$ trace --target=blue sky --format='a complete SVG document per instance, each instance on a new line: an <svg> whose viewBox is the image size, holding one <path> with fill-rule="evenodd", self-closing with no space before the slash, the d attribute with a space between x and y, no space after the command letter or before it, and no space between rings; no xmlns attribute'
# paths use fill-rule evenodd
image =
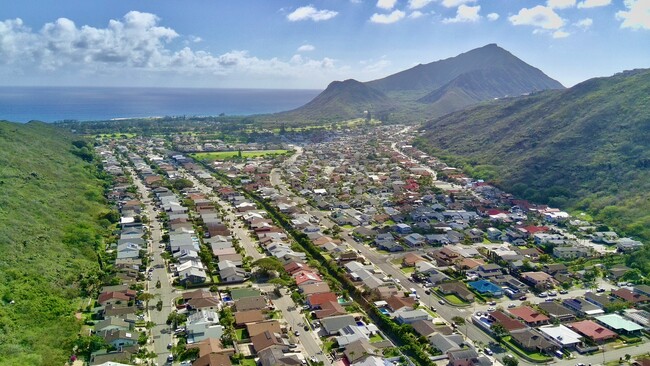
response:
<svg viewBox="0 0 650 366"><path fill-rule="evenodd" d="M0 10L0 85L128 86L264 88L298 88L323 89L330 81L352 78L367 82L419 64L443 59L494 42L568 86L595 76L608 76L626 69L650 67L650 0L555 0L539 1L517 0L348 0L300 1L278 0L22 0L4 2Z"/></svg>

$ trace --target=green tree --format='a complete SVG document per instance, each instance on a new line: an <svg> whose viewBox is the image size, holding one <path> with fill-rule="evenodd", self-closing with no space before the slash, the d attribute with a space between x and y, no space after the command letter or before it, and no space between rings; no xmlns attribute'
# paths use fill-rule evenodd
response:
<svg viewBox="0 0 650 366"><path fill-rule="evenodd" d="M144 292L137 296L137 298L138 300L146 302L145 303L147 309L149 306L149 301L155 298L155 295L154 295L150 293Z"/></svg>
<svg viewBox="0 0 650 366"><path fill-rule="evenodd" d="M459 326L465 324L465 319L459 316L455 316L451 318L452 322Z"/></svg>
<svg viewBox="0 0 650 366"><path fill-rule="evenodd" d="M502 338L509 334L508 332L503 325L499 323L495 323L490 328L496 339L500 341L502 340Z"/></svg>
<svg viewBox="0 0 650 366"><path fill-rule="evenodd" d="M519 362L517 358L511 355L507 355L503 358L503 362L504 366L518 366Z"/></svg>

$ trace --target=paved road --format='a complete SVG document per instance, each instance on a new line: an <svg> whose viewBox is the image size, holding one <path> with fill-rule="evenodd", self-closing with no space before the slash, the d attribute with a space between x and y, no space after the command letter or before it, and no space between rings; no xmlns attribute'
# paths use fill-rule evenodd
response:
<svg viewBox="0 0 650 366"><path fill-rule="evenodd" d="M300 307L294 310L288 310L296 306L290 296L291 292L288 290L283 290L284 296L277 299L273 300L275 307L281 311L285 320L292 330L292 335L289 337L293 337L293 331L299 331L299 339L306 353L309 357L314 356L326 365L331 365L332 363L326 354L319 354L322 349L322 343L320 339L315 333L314 331L304 331L305 319L300 312Z"/></svg>
<svg viewBox="0 0 650 366"><path fill-rule="evenodd" d="M266 256L257 250L258 246L256 241L251 237L251 233L246 227L244 222L235 215L234 207L230 203L223 200L211 190L213 189L202 183L194 176L188 172L181 169L178 170L183 174L183 176L193 182L195 188L196 188L225 210L226 214L223 219L230 229L234 237L238 239L240 245L244 248L247 255L252 257L254 261L265 257Z"/></svg>
<svg viewBox="0 0 650 366"><path fill-rule="evenodd" d="M148 250L153 259L150 265L154 269L151 276L151 280L147 281L145 287L145 291L152 294L156 297L150 301L147 313L147 318L156 324L151 330L154 343L150 346L157 355L157 364L164 365L170 352L167 348L167 344L172 343L172 335L168 332L169 327L166 323L168 316L172 311L174 293L175 289L171 286L171 278L167 272L165 263L161 256L164 249L157 246L162 241L162 224L156 219L157 211L154 211L154 204L150 198L148 198L150 191L144 185L134 171L131 171L132 176L145 205L145 212L149 216L151 229L151 241ZM160 312L154 307L160 299L163 303L163 307ZM159 279L162 287L156 289L156 284Z"/></svg>
<svg viewBox="0 0 650 366"><path fill-rule="evenodd" d="M299 339L306 352L307 355L316 357L326 365L331 365L331 361L323 354L319 354L322 348L322 343L317 335L311 331L304 331L303 327L305 320L300 312L300 308L290 310L288 309L297 307L290 296L290 292L286 290L285 295L272 301L277 309L281 311L285 320L292 330L290 338L294 338L293 331L299 331ZM248 230L236 227L241 222L229 211L227 219L234 233L239 239L246 252L246 254L256 259L262 258L266 256L257 251L257 246L254 240L250 238ZM215 201L224 208L229 208L233 206L213 195L211 189L199 181L194 177L185 173L187 178L191 180L198 189Z"/></svg>

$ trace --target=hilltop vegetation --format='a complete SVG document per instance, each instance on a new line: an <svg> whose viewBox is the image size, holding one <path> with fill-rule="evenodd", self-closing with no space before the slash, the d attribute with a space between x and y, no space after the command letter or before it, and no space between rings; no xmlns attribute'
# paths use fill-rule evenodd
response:
<svg viewBox="0 0 650 366"><path fill-rule="evenodd" d="M463 166L472 174L487 179L524 198L565 208L587 210L596 218L623 231L627 235L637 236L646 241L650 240L650 124L650 70L636 70L618 74L612 77L591 79L566 90L540 92L530 96L508 99L468 109L431 121L424 126L425 134L416 142L420 147L457 165Z"/></svg>
<svg viewBox="0 0 650 366"><path fill-rule="evenodd" d="M80 297L98 285L101 276L96 250L102 243L103 231L111 224L107 219L99 220L107 211L103 196L103 181L98 178L97 167L90 162L93 157L92 148L55 128L41 123L16 124L0 121L0 230L0 365L62 365L67 360L82 323L74 318L74 311L80 307Z"/></svg>

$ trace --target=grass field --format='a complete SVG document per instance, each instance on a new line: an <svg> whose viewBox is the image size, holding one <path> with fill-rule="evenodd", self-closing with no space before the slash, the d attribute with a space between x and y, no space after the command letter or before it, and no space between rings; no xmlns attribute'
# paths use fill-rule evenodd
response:
<svg viewBox="0 0 650 366"><path fill-rule="evenodd" d="M241 360L240 363L241 366L256 366L257 364L255 360L251 358L245 358Z"/></svg>
<svg viewBox="0 0 650 366"><path fill-rule="evenodd" d="M456 305L462 305L467 304L466 302L461 299L457 296L453 294L448 294L450 295L445 295L445 299L449 302Z"/></svg>
<svg viewBox="0 0 650 366"><path fill-rule="evenodd" d="M244 328L237 328L239 329L235 329L236 339L239 340L248 339L249 337L249 335L246 329Z"/></svg>
<svg viewBox="0 0 650 366"><path fill-rule="evenodd" d="M374 343L383 341L383 337L379 334L375 334L369 338L370 343Z"/></svg>
<svg viewBox="0 0 650 366"><path fill-rule="evenodd" d="M401 270L404 274L410 274L414 272L415 271L415 267L402 267Z"/></svg>
<svg viewBox="0 0 650 366"><path fill-rule="evenodd" d="M197 153L189 154L193 157L200 160L214 161L221 160L228 160L240 157L239 156L239 151L222 151L218 152L209 152ZM254 150L252 151L241 151L241 157L246 158L259 157L271 155L280 155L288 153L291 150Z"/></svg>

